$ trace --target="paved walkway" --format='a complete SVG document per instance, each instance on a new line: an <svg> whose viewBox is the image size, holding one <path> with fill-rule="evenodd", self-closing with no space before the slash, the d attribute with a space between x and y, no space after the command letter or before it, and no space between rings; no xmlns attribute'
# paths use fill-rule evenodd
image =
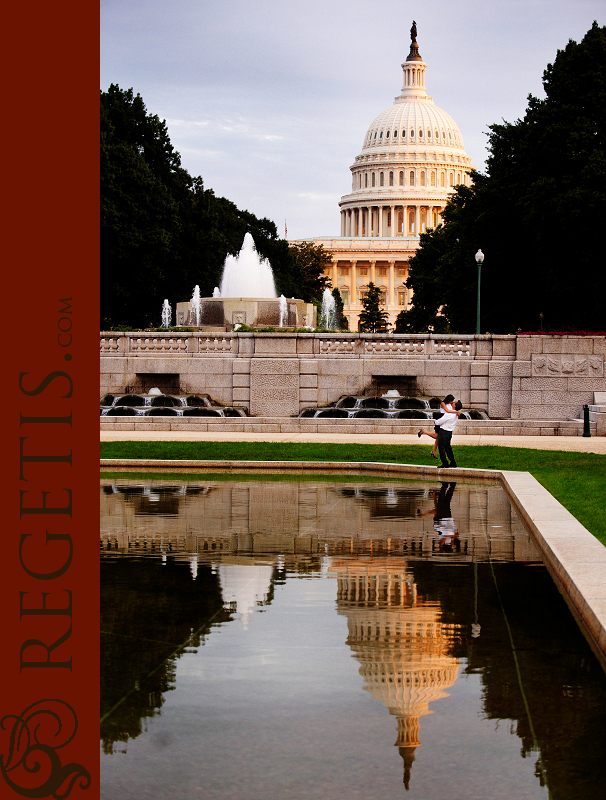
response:
<svg viewBox="0 0 606 800"><path fill-rule="evenodd" d="M419 444L428 447L432 444L428 437L419 438L414 434L393 435L389 434L321 434L261 433L205 432L106 431L100 433L101 442L114 441L194 441L301 442L349 443L380 444ZM606 455L606 437L552 436L454 435L453 445L472 445L477 446L492 445L535 449L598 453Z"/></svg>

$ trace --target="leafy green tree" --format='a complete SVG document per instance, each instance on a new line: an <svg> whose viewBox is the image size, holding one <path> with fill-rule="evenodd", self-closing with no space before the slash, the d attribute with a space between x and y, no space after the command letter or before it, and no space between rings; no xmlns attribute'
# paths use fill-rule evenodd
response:
<svg viewBox="0 0 606 800"><path fill-rule="evenodd" d="M165 124L148 114L139 95L134 98L132 90L123 91L113 84L107 92L101 94L101 192L100 215L101 251L101 314L121 322L141 316L139 309L152 303L155 295L154 287L163 285L166 263L178 226L179 206L171 189L187 179L180 172L179 158L168 141Z"/></svg>
<svg viewBox="0 0 606 800"><path fill-rule="evenodd" d="M323 291L330 283L324 272L331 261L330 255L321 244L317 245L309 241L304 241L288 245L291 257L291 277L295 293L290 295L321 306Z"/></svg>
<svg viewBox="0 0 606 800"><path fill-rule="evenodd" d="M362 304L364 309L359 316L359 331L368 333L387 332L388 328L388 313L380 308L380 290L373 282L369 283L367 292L362 299Z"/></svg>
<svg viewBox="0 0 606 800"><path fill-rule="evenodd" d="M513 332L517 329L537 330L543 313L545 329L603 329L606 271L599 268L602 246L600 221L606 213L606 28L594 24L579 44L571 40L544 72L545 100L530 96L524 119L490 126L487 174L472 173L473 187L458 186L444 212L445 225L421 237L421 245L411 263L408 285L414 290L413 310L405 323L426 331L440 308L454 332L475 332L477 279L476 251L481 248L486 256L482 270L481 331Z"/></svg>
<svg viewBox="0 0 606 800"><path fill-rule="evenodd" d="M266 218L260 219L204 187L202 177L191 177L181 166L180 157L171 144L165 122L148 113L141 96L112 84L101 96L101 326L108 327L123 324L137 326L158 323L163 299L168 298L172 305L190 298L197 283L203 296L209 296L220 282L225 257L239 253L246 232L252 233L259 254L271 262L279 293L295 297L296 277L287 242L278 238L276 225Z"/></svg>

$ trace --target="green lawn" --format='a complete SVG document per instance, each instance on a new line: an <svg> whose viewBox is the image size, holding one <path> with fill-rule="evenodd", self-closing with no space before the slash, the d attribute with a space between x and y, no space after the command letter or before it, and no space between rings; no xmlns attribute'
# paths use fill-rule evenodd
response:
<svg viewBox="0 0 606 800"><path fill-rule="evenodd" d="M606 456L595 454L536 450L488 445L478 446L458 445L454 448L458 464L463 467L525 471L529 472L546 488L589 530L606 546L606 523L604 487L606 483ZM230 460L255 461L373 461L414 464L438 463L429 457L430 446L410 445L256 442L139 442L101 442L101 458Z"/></svg>

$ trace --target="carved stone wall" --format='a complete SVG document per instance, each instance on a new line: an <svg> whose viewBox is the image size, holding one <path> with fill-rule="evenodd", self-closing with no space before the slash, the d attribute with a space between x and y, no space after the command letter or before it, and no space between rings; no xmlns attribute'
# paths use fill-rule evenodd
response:
<svg viewBox="0 0 606 800"><path fill-rule="evenodd" d="M440 396L453 392L465 406L485 410L493 420L568 420L581 418L584 404L595 406L594 394L606 391L604 368L606 336L483 336L281 333L107 333L101 333L101 394L116 393L153 382L153 374L178 376L177 385L183 393L207 393L223 404L244 406L253 417L295 417L304 407L329 405L344 394L361 395L375 387L405 378L423 396ZM592 408L593 415L603 413Z"/></svg>
<svg viewBox="0 0 606 800"><path fill-rule="evenodd" d="M273 416L280 417L293 416L299 414L299 366L298 359L285 359L264 358L250 360L250 413L254 416Z"/></svg>

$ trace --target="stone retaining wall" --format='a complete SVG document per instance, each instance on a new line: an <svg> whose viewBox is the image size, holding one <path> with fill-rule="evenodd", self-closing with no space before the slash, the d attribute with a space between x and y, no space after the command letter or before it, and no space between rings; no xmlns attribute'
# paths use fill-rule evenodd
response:
<svg viewBox="0 0 606 800"><path fill-rule="evenodd" d="M291 418L307 407L328 405L344 394L371 393L377 381L415 379L418 395L442 396L450 392L460 398L465 406L485 410L492 420L566 421L581 418L584 404L592 406L592 421L599 432L606 432L604 407L594 402L594 394L606 392L605 364L606 336L481 336L287 333L161 333L157 334L101 332L101 393L122 393L136 386L142 375L173 376L183 393L207 393L220 403L242 407L254 417Z"/></svg>

